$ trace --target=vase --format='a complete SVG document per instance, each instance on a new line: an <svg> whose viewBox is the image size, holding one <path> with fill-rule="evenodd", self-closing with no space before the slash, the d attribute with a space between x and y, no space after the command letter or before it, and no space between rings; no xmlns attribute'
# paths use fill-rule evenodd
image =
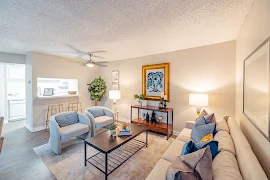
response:
<svg viewBox="0 0 270 180"><path fill-rule="evenodd" d="M142 100L142 106L147 106L147 100Z"/></svg>
<svg viewBox="0 0 270 180"><path fill-rule="evenodd" d="M138 106L141 106L142 102L141 104L141 101L138 101Z"/></svg>
<svg viewBox="0 0 270 180"><path fill-rule="evenodd" d="M116 130L110 130L110 134L111 136L115 136L116 132Z"/></svg>

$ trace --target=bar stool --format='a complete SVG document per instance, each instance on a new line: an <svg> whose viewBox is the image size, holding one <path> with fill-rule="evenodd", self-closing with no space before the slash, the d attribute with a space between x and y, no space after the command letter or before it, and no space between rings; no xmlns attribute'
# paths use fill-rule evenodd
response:
<svg viewBox="0 0 270 180"><path fill-rule="evenodd" d="M47 115L46 124L46 129L50 128L49 127L49 118L53 115L63 112L64 112L63 104L50 104L52 105L48 105Z"/></svg>
<svg viewBox="0 0 270 180"><path fill-rule="evenodd" d="M70 102L68 105L68 111L73 111L80 112L78 111L82 112L82 103L80 102Z"/></svg>

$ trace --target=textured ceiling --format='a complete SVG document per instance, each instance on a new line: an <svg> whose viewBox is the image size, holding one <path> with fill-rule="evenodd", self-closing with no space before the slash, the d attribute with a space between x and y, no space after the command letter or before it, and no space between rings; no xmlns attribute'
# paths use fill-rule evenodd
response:
<svg viewBox="0 0 270 180"><path fill-rule="evenodd" d="M30 51L34 51L45 52L53 54L58 51L63 51L74 52L66 45L71 45L84 51L106 50L108 52L102 54L108 60L117 60L167 52L212 44L228 41L236 39L239 31L249 11L254 0L113 0L37 0L0 0L0 52L24 54Z"/></svg>

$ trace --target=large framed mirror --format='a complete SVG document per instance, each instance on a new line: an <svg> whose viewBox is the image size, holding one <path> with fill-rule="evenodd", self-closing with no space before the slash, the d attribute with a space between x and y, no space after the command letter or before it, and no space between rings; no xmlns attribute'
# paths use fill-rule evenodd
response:
<svg viewBox="0 0 270 180"><path fill-rule="evenodd" d="M270 72L269 74L270 64L269 62L270 58L270 53L269 55L270 47L269 38L263 43L251 54L245 59L244 64L243 102L243 113L257 128L269 141L270 139L270 125L269 121L270 115Z"/></svg>

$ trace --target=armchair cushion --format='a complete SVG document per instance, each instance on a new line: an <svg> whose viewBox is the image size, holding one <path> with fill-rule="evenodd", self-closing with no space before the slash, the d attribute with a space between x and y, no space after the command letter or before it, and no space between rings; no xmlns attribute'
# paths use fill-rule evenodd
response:
<svg viewBox="0 0 270 180"><path fill-rule="evenodd" d="M77 112L63 112L65 113L60 113L55 116L55 120L59 126L59 127L63 127L78 123L79 121L78 115Z"/></svg>
<svg viewBox="0 0 270 180"><path fill-rule="evenodd" d="M85 133L89 132L89 126L84 124L78 123L76 124L74 124L60 128L61 140L62 141L64 142L69 140L74 137L79 136Z"/></svg>
<svg viewBox="0 0 270 180"><path fill-rule="evenodd" d="M100 128L108 125L113 123L113 117L107 116L99 116L101 117L96 117L95 120L95 126L96 128Z"/></svg>
<svg viewBox="0 0 270 180"><path fill-rule="evenodd" d="M96 107L98 108L91 108L87 109L93 116L94 118L98 117L103 116L105 115L104 110L102 108Z"/></svg>

